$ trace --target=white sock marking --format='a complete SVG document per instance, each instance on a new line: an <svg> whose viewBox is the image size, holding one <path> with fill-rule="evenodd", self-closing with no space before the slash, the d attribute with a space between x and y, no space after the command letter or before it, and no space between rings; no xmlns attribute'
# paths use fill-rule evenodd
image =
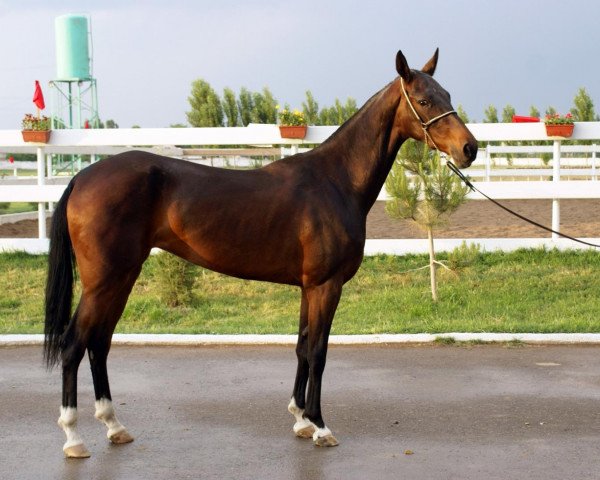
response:
<svg viewBox="0 0 600 480"><path fill-rule="evenodd" d="M307 428L312 427L316 431L318 428L308 419L303 417L304 409L299 408L296 403L293 396L288 406L288 411L294 415L296 422L293 427L293 431L297 434L298 432Z"/></svg>
<svg viewBox="0 0 600 480"><path fill-rule="evenodd" d="M95 404L96 411L95 412L95 417L106 425L108 429L107 436L110 439L114 435L127 429L120 423L115 414L114 408L111 401L105 398L101 399L96 401Z"/></svg>
<svg viewBox="0 0 600 480"><path fill-rule="evenodd" d="M64 450L77 445L82 445L83 441L79 435L76 428L77 426L77 409L72 407L64 407L60 406L60 416L58 420L58 424L65 432L67 440L63 447Z"/></svg>
<svg viewBox="0 0 600 480"><path fill-rule="evenodd" d="M332 434L331 430L325 426L323 427L325 428L318 428L315 424L315 431L313 434L313 441L315 441L320 438L325 437Z"/></svg>

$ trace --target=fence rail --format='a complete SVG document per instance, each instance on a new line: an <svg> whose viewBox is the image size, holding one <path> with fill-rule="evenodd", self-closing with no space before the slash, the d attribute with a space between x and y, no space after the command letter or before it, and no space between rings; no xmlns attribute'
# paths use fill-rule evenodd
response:
<svg viewBox="0 0 600 480"><path fill-rule="evenodd" d="M23 249L31 251L45 251L47 247L45 226L46 204L58 201L66 185L47 185L47 156L54 154L73 154L90 155L93 162L96 155L113 154L134 148L152 151L166 155L180 157L191 148L207 153L199 147L246 146L245 154L255 151L260 156L266 151L273 153L273 145L288 147L294 154L300 147L319 144L329 137L338 127L310 127L304 140L281 139L276 125L251 125L247 127L223 128L116 129L94 130L53 130L49 144L28 144L23 141L19 130L0 130L0 153L37 153L37 170L36 185L0 185L0 202L22 201L38 203L39 239L0 239L0 249ZM571 141L593 141L591 145L563 145L563 139L547 137L543 124L468 124L469 128L480 142L540 142L539 145L516 146L512 145L489 145L481 151L478 162L483 168L474 166L470 174L474 178L485 180L476 182L476 187L497 199L553 199L552 229L560 230L560 212L559 203L560 199L600 198L600 185L597 181L596 160L600 147L593 142L600 142L600 122L577 123ZM507 168L505 159L500 162L500 155L551 155L551 169L542 163L539 168L515 169ZM419 247L414 241L398 240L381 242L369 241L366 253L405 252L407 247L412 251L424 251L425 245ZM564 248L566 244L555 237L551 239L510 239L509 243L512 248L522 245L542 244ZM574 168L571 161L568 168L561 169L562 154L576 155L585 160L583 168ZM503 249L502 240L474 239L470 241ZM518 176L540 176L539 181L520 181ZM443 251L445 244L454 245L455 241L441 239L437 243ZM563 180L564 176L588 178L586 180ZM473 192L468 198L478 200L484 198ZM385 200L388 196L383 190L378 199ZM540 144L550 141L551 145ZM502 168L496 168L495 161ZM551 181L543 179L551 176Z"/></svg>

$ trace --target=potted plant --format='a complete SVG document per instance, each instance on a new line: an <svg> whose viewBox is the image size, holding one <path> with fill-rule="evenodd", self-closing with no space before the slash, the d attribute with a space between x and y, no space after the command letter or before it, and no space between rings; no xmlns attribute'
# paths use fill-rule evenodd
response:
<svg viewBox="0 0 600 480"><path fill-rule="evenodd" d="M50 119L45 116L35 116L31 114L26 114L22 121L22 132L23 140L26 142L47 143L49 140L51 132L50 127Z"/></svg>
<svg viewBox="0 0 600 480"><path fill-rule="evenodd" d="M546 115L544 122L545 122L546 131L548 136L561 137L571 137L574 127L574 122L572 114L568 113L563 116L557 113L549 115Z"/></svg>
<svg viewBox="0 0 600 480"><path fill-rule="evenodd" d="M299 139L304 139L307 131L307 122L303 113L297 110L290 110L287 106L278 113L280 134L282 138Z"/></svg>

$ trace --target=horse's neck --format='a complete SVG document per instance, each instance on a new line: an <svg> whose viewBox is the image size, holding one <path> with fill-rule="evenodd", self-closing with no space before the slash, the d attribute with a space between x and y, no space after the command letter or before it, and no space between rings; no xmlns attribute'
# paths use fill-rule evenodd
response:
<svg viewBox="0 0 600 480"><path fill-rule="evenodd" d="M398 81L390 84L377 94L353 117L336 132L327 143L324 153L330 175L344 190L349 192L364 209L366 214L374 203L392 166L403 139L398 128L394 128L394 122L400 98Z"/></svg>

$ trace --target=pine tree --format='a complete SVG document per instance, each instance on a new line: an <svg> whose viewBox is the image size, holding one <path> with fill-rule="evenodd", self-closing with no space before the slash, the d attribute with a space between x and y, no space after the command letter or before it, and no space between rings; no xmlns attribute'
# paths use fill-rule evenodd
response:
<svg viewBox="0 0 600 480"><path fill-rule="evenodd" d="M399 156L400 160L396 163L386 181L386 190L392 198L386 205L386 212L393 218L414 220L420 227L427 231L428 237L430 264L429 262L432 297L433 301L438 301L436 267L443 264L435 259L435 254L433 234L434 229L447 223L449 216L464 202L469 191L468 187L462 185L461 180L442 163L438 152L430 151L427 146L419 142L409 140L403 145Z"/></svg>

